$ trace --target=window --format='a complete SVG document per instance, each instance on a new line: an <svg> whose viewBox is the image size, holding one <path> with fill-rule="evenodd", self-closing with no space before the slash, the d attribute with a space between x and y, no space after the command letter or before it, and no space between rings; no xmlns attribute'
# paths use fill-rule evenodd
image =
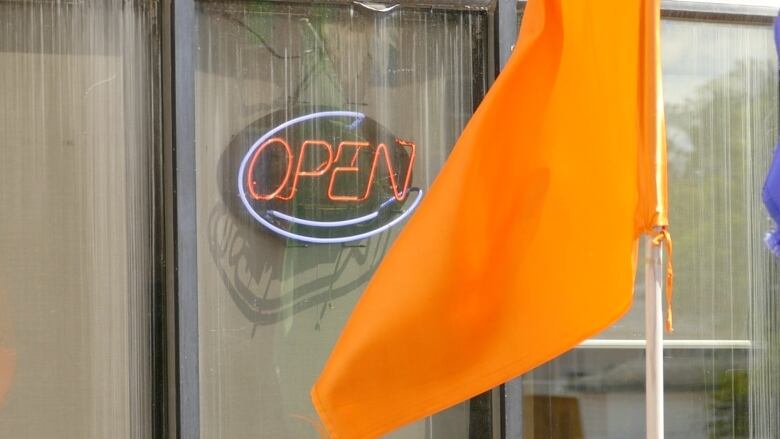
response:
<svg viewBox="0 0 780 439"><path fill-rule="evenodd" d="M208 438L263 437L279 439L317 437L317 419L308 393L360 294L400 227L394 227L371 238L345 244L310 244L284 239L254 219L240 200L236 182L241 160L261 134L298 117L332 110L358 112L365 115L357 166L368 171L380 141L392 149L399 138L416 145L411 185L426 190L487 88L487 13L482 9L383 8L369 5L212 2L197 2L198 44L196 82L197 203L198 207L201 435ZM290 165L293 173L276 202L280 209L305 219L344 219L344 209L361 209L361 204L329 199L331 179L341 195L363 195L368 172L339 180L327 164L323 175L313 176L327 160L327 148L339 164L340 142L355 140L348 126L353 120L322 118L276 134L290 144L291 156L285 156L282 143L272 144L251 162L279 176L270 184L255 182L258 195L274 191ZM395 435L400 438L491 438L490 397L486 396L409 427ZM408 157L393 163L399 182L405 178ZM346 232L338 228L332 232L310 231L318 236L340 236ZM392 184L385 180L371 191L389 190ZM386 179L385 167L378 167L375 178ZM304 141L322 142L303 151ZM309 176L296 177L298 169L308 170Z"/></svg>
<svg viewBox="0 0 780 439"><path fill-rule="evenodd" d="M152 386L152 304L157 283L155 255L154 162L159 126L156 95L159 74L156 44L157 9L154 2L32 2L0 1L0 190L0 386L0 438L66 437L71 438L151 438L154 412Z"/></svg>
<svg viewBox="0 0 780 439"><path fill-rule="evenodd" d="M175 0L118 0L30 1L0 0L0 407L0 437L133 438L317 438L319 426L308 393L363 288L414 207L417 195L428 189L515 39L516 14L525 3L512 0L400 0L386 3L345 0ZM676 332L667 337L665 353L666 439L778 438L780 270L761 240L770 227L759 192L778 136L778 71L770 24L776 0L664 1L662 43L669 150L669 177L676 271ZM507 384L390 435L398 439L635 439L645 432L644 295L640 263L634 306L615 326L563 356Z"/></svg>
<svg viewBox="0 0 780 439"><path fill-rule="evenodd" d="M692 20L688 14L667 12L662 27L663 68L668 130L670 210L675 249L675 333L667 336L665 355L665 437L695 439L774 437L779 433L772 414L778 410L773 396L780 390L776 369L778 352L775 340L778 329L775 316L777 275L776 263L761 241L770 226L759 195L777 136L778 111L777 64L770 23L742 23L713 16ZM638 273L634 307L618 324L574 351L530 373L523 381L523 421L526 438L635 438L644 436L644 307L643 274Z"/></svg>

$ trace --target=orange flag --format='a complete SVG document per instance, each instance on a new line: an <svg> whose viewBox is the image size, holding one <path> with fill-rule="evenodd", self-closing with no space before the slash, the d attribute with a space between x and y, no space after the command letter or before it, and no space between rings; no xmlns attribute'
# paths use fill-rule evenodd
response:
<svg viewBox="0 0 780 439"><path fill-rule="evenodd" d="M374 437L451 406L509 380L561 354L610 325L628 309L632 301L638 237L645 232L667 237L665 154L658 46L659 0L530 0L513 56L464 131L434 185L385 258L354 311L312 391L313 402L333 439Z"/></svg>

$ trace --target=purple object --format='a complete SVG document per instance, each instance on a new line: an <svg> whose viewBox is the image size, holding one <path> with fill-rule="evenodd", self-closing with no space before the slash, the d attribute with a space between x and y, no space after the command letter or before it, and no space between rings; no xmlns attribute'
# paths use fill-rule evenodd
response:
<svg viewBox="0 0 780 439"><path fill-rule="evenodd" d="M780 259L780 231L777 226L780 224L780 158L778 153L779 143L776 147L774 157L763 188L762 194L764 203L771 217L775 223L775 228L766 235L765 241L770 250ZM774 29L776 48L778 52L778 57L780 60L780 14L775 21L775 25Z"/></svg>
<svg viewBox="0 0 780 439"><path fill-rule="evenodd" d="M779 59L780 57L780 14L779 14L775 22L775 28L774 26L775 34L775 39L776 47L778 54Z"/></svg>

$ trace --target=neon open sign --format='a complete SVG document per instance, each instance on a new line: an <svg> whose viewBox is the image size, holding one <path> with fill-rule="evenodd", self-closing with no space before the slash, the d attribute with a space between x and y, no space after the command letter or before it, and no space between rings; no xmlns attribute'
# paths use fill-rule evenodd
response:
<svg viewBox="0 0 780 439"><path fill-rule="evenodd" d="M297 117L275 126L257 139L243 157L238 168L237 185L242 204L253 218L269 230L287 238L310 243L328 244L349 242L367 238L387 230L407 218L420 202L424 191L411 185L417 148L414 143L392 136L361 113L349 111L323 111Z"/></svg>

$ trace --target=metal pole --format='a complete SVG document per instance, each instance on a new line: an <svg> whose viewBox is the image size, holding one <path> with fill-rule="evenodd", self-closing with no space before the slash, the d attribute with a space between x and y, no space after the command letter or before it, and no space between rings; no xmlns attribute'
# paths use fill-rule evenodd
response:
<svg viewBox="0 0 780 439"><path fill-rule="evenodd" d="M664 329L662 305L663 301L662 290L663 269L661 252L662 246L653 244L649 237L646 244L645 275L645 305L646 343L646 439L664 439L664 418L663 333Z"/></svg>

